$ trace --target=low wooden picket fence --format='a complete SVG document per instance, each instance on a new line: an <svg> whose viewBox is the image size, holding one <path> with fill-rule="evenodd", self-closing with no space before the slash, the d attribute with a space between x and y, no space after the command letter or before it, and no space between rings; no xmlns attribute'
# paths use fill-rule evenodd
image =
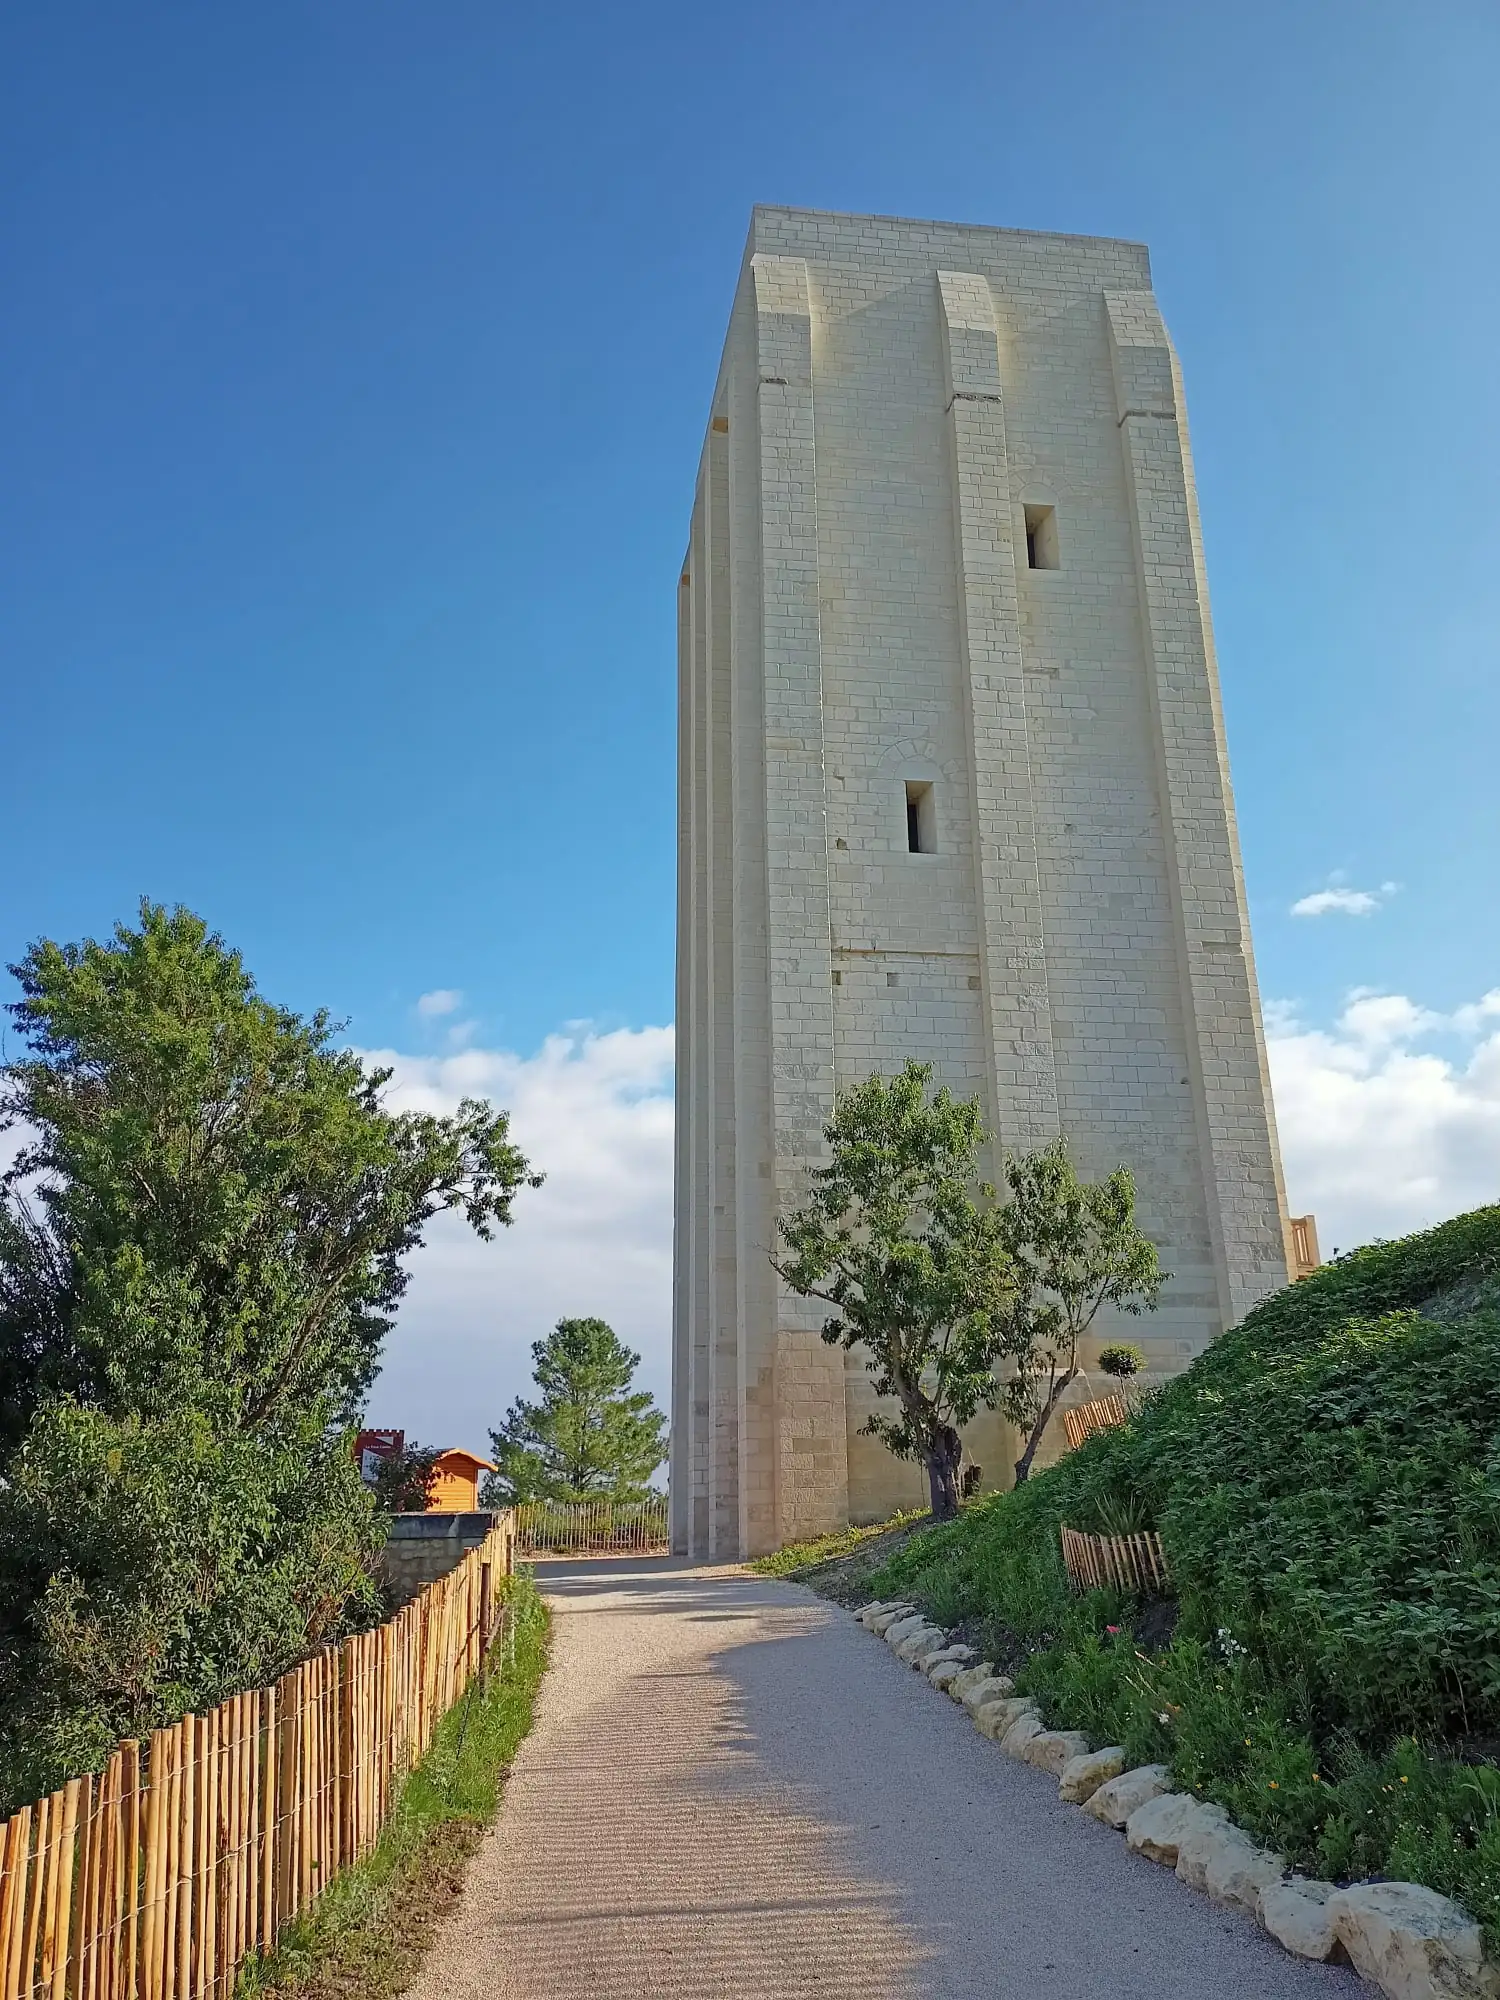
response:
<svg viewBox="0 0 1500 2000"><path fill-rule="evenodd" d="M1069 1446L1076 1449L1091 1436L1126 1423L1131 1413L1130 1403L1122 1396L1107 1395L1064 1409L1062 1413L1065 1433Z"/></svg>
<svg viewBox="0 0 1500 2000"><path fill-rule="evenodd" d="M1108 1587L1135 1592L1158 1592L1170 1587L1170 1573L1160 1536L1155 1530L1124 1536L1110 1536L1081 1532L1065 1526L1061 1528L1062 1555L1072 1585L1080 1591Z"/></svg>
<svg viewBox="0 0 1500 2000"><path fill-rule="evenodd" d="M316 1655L277 1681L153 1733L147 1745L123 1742L99 1774L77 1778L0 1825L0 2000L229 2000L240 1966L313 1902L334 1876L373 1848L404 1778L429 1748L437 1725L481 1670L493 1632L492 1582L513 1568L515 1528L505 1514L481 1545L384 1625Z"/></svg>
<svg viewBox="0 0 1500 2000"><path fill-rule="evenodd" d="M638 1504L603 1501L578 1503L548 1502L523 1503L515 1509L518 1551L522 1556L664 1552L670 1547L666 1496L659 1496Z"/></svg>

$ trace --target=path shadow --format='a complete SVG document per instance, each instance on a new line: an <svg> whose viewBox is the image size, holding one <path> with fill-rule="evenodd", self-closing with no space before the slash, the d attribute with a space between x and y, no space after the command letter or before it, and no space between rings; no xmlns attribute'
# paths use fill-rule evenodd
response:
<svg viewBox="0 0 1500 2000"><path fill-rule="evenodd" d="M1187 1891L1166 1871L1129 1854L1119 1836L1059 1801L1054 1780L1008 1759L974 1732L966 1716L836 1609L803 1589L731 1569L712 1571L670 1560L600 1565L596 1574L542 1579L563 1617L677 1618L683 1641L669 1637L555 1744L594 1818L629 1828L635 1852L612 1863L628 1876L633 1915L655 1927L674 1978L641 1991L782 1999L807 1992L849 2000L921 1995L939 2000L1319 2000L1361 1992L1353 1973L1293 1961L1251 1924ZM687 1986L674 1959L691 1938L700 1960ZM610 1758L599 1758L599 1728L611 1737ZM721 1631L691 1642L706 1623Z"/></svg>

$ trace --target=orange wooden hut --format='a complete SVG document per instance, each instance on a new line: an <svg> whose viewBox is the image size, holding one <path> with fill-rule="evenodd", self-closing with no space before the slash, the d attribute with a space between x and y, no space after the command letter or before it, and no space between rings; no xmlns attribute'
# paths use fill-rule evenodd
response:
<svg viewBox="0 0 1500 2000"><path fill-rule="evenodd" d="M477 1511L479 1474L495 1470L495 1464L463 1448L444 1449L435 1461L433 1477L424 1511L428 1513L461 1513Z"/></svg>

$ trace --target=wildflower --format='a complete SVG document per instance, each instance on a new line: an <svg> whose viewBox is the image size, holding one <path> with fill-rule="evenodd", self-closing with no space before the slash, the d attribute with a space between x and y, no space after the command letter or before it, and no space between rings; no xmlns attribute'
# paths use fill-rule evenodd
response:
<svg viewBox="0 0 1500 2000"><path fill-rule="evenodd" d="M1269 1781L1269 1789L1278 1789L1279 1786L1277 1781Z"/></svg>
<svg viewBox="0 0 1500 2000"><path fill-rule="evenodd" d="M1109 1636L1117 1636L1121 1629L1118 1625L1111 1624L1106 1626L1106 1631Z"/></svg>
<svg viewBox="0 0 1500 2000"><path fill-rule="evenodd" d="M1169 1715L1165 1712L1159 1712L1157 1718L1160 1724L1164 1725L1168 1725L1170 1721Z"/></svg>
<svg viewBox="0 0 1500 2000"><path fill-rule="evenodd" d="M1409 1779L1406 1775L1402 1775L1399 1781L1403 1784L1409 1784Z"/></svg>
<svg viewBox="0 0 1500 2000"><path fill-rule="evenodd" d="M1320 1782L1320 1776L1316 1773L1312 1773L1312 1782L1316 1783Z"/></svg>

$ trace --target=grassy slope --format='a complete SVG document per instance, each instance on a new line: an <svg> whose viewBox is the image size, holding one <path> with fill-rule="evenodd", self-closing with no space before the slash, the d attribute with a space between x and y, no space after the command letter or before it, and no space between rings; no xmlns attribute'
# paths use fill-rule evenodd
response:
<svg viewBox="0 0 1500 2000"><path fill-rule="evenodd" d="M1127 1429L1098 1438L1022 1489L968 1509L958 1523L914 1535L865 1581L869 1595L911 1595L946 1624L966 1626L992 1657L1012 1664L1051 1719L1124 1744L1134 1760L1168 1760L1179 1783L1223 1802L1237 1819L1300 1866L1344 1880L1378 1873L1426 1882L1464 1901L1500 1941L1500 1399L1500 1209L1484 1210L1407 1240L1360 1251L1267 1301L1147 1405ZM1102 1593L1072 1597L1059 1559L1057 1526L1107 1526L1125 1512L1161 1530L1178 1588L1175 1612Z"/></svg>
<svg viewBox="0 0 1500 2000"><path fill-rule="evenodd" d="M752 1561L749 1566L759 1573L801 1581L846 1605L866 1601L871 1595L867 1580L904 1545L914 1531L931 1518L926 1512L898 1513L888 1521L855 1527L787 1545L773 1553Z"/></svg>
<svg viewBox="0 0 1500 2000"><path fill-rule="evenodd" d="M531 1726L534 1697L548 1658L547 1610L525 1574L510 1586L511 1633L496 1651L490 1683L482 1697L476 1688L441 1724L430 1752L408 1781L375 1852L339 1878L306 1916L286 1930L273 1957L247 1966L239 1981L240 2000L285 1996L285 2000L390 2000L408 1989L439 1923L461 1893L466 1865L497 1809L511 1757Z"/></svg>

